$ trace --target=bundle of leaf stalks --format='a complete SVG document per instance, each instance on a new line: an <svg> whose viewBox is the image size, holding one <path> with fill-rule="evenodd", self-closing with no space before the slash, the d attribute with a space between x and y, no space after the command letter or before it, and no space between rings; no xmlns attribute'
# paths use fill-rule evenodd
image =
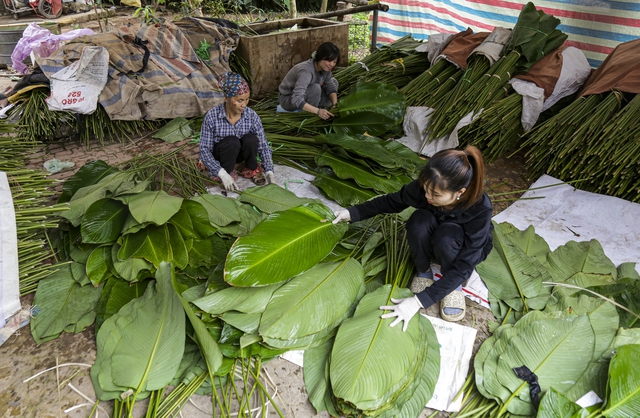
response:
<svg viewBox="0 0 640 418"><path fill-rule="evenodd" d="M462 71L460 75L456 74L456 79L460 78L460 82L450 82L451 78L434 94L432 94L432 98L426 102L428 106L435 109L431 116L429 124L435 133L446 129L442 126L450 123L449 116L449 111L460 99L462 95L488 71L491 65L489 59L483 55L473 54L470 58L466 69Z"/></svg>
<svg viewBox="0 0 640 418"><path fill-rule="evenodd" d="M183 145L168 153L160 154L147 152L123 163L120 167L123 170L136 173L142 179L151 183L154 190L164 190L168 193L178 195L186 198L207 193L206 183L211 183L211 179L196 166L197 160L185 156L184 153L190 145Z"/></svg>
<svg viewBox="0 0 640 418"><path fill-rule="evenodd" d="M347 67L335 72L334 76L338 82L339 86L339 96L350 93L351 88L361 81L368 80L369 74L374 73L372 81L388 82L382 78L382 74L392 72L396 82L404 82L406 79L402 73L402 62L410 56L417 56L411 59L411 71L417 74L424 70L429 64L425 53L419 53L414 50L423 43L421 41L413 39L409 34L389 44L382 46L361 60ZM423 62L425 66L421 71L418 67ZM404 72L406 73L408 65L404 63ZM393 69L394 63L399 65ZM390 69L386 67L393 67Z"/></svg>
<svg viewBox="0 0 640 418"><path fill-rule="evenodd" d="M463 92L446 114L446 123L441 123L437 126L430 124L428 131L432 138L438 138L450 133L461 119L471 112L477 113L509 94L511 90L507 86L509 81L514 75L525 72L541 58L561 45L568 36L555 28L560 24L560 20L535 8L534 4L529 1L522 9L517 22L508 41L503 50L503 56L476 82Z"/></svg>
<svg viewBox="0 0 640 418"><path fill-rule="evenodd" d="M59 219L57 215L63 208L59 206L50 206L50 199L55 181L46 178L47 173L43 171L26 169L28 154L36 152L39 147L15 139L9 136L0 136L0 170L5 172L10 188L14 206L17 235L17 243L20 293L24 295L35 291L38 281L51 273L51 263L55 257L49 245L46 233L48 229L55 228ZM16 129L14 125L0 123L0 133L9 133Z"/></svg>
<svg viewBox="0 0 640 418"><path fill-rule="evenodd" d="M111 121L103 108L99 103L95 112L90 115L75 115L69 112L53 111L49 110L45 100L50 94L49 88L45 87L26 91L18 96L19 104L12 110L12 115L20 115L16 137L21 140L32 142L44 141L44 142L72 136L77 133L79 139L89 147L90 140L96 138L102 145L107 140L114 140L123 141L146 130L153 128L156 124L151 121Z"/></svg>
<svg viewBox="0 0 640 418"><path fill-rule="evenodd" d="M379 82L393 85L399 88L403 88L405 86L418 75L424 72L425 68L428 68L430 64L426 52L418 52L414 51L409 53L404 57L397 58L387 62L383 62L378 65L372 67L361 79L361 81L374 82Z"/></svg>
<svg viewBox="0 0 640 418"><path fill-rule="evenodd" d="M538 176L545 173L566 180L581 178L589 178L580 186L586 190L616 196L635 202L640 202L640 147L637 140L640 129L640 100L637 95L624 94L614 90L609 93L589 95L578 99L555 116L531 131L525 138L521 148L527 149L527 163L532 176Z"/></svg>
<svg viewBox="0 0 640 418"><path fill-rule="evenodd" d="M422 73L401 89L405 96L405 102L407 106L428 106L429 100L434 92L438 91L442 85L449 81L456 83L462 75L456 66L445 60L439 60L430 68Z"/></svg>

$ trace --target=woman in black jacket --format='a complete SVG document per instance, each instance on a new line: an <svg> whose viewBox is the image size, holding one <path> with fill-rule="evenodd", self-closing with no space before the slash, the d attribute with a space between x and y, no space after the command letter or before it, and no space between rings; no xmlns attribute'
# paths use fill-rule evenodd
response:
<svg viewBox="0 0 640 418"><path fill-rule="evenodd" d="M396 305L380 307L391 312L383 314L383 318L397 318L389 325L393 326L403 321L405 331L409 321L422 307L427 308L440 301L440 311L442 318L451 321L458 321L464 318L465 312L464 296L461 290L463 284L471 275L475 267L487 257L492 248L492 206L489 198L484 192L484 164L481 152L476 147L470 146L463 151L451 149L441 151L435 154L421 172L418 179L402 187L400 191L386 195L335 213L336 219L332 222L364 220L381 213L397 213L411 206L417 209L408 220L406 230L412 258L418 272L411 285L415 297L391 300ZM431 268L431 261L440 263L442 276L440 280L435 281Z"/></svg>

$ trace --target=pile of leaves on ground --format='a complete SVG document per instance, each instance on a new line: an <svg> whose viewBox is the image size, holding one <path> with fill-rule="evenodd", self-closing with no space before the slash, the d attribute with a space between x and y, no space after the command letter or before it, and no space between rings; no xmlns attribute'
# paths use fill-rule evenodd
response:
<svg viewBox="0 0 640 418"><path fill-rule="evenodd" d="M489 289L492 310L498 321L493 330L493 335L484 342L474 359L475 385L466 387L477 396L459 413L479 417L528 416L566 418L594 416L615 417L634 416L640 404L639 375L635 368L624 369L640 351L640 296L640 276L635 269L635 263L624 263L617 267L607 258L600 244L595 240L580 242L571 241L551 251L548 245L531 227L522 232L508 223L494 225L494 249L477 270ZM587 409L575 404L579 399L592 390L602 401Z"/></svg>
<svg viewBox="0 0 640 418"><path fill-rule="evenodd" d="M39 282L34 301L39 310L32 320L32 335L39 344L57 337L63 332L79 332L95 322L98 353L90 375L99 400L114 400L114 417L129 416L137 400L150 398L148 417L173 417L194 393L211 394L214 416L248 415L249 405L257 399L263 411L270 403L282 417L261 375L261 364L290 349L309 350L307 383L316 408L355 417L364 413L377 416L417 417L432 394L439 371L439 350L432 324L424 318L412 322L406 333L381 318L380 306L389 304L391 297L408 297L407 284L414 271L403 235L403 219L394 214L351 225L332 223L333 213L319 201L299 197L275 184L247 189L236 199L206 194L187 198L171 195L135 174L98 161L87 164L65 182L60 200L67 203L55 242L61 262L55 265L57 272ZM392 349L397 360L392 368L382 360ZM168 396L164 392L168 385L177 386ZM376 385L358 384L374 378ZM402 340L402 351L396 346Z"/></svg>

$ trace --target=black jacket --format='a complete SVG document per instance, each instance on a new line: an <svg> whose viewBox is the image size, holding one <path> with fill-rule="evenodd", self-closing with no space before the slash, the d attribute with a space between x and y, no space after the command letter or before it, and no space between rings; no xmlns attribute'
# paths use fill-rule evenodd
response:
<svg viewBox="0 0 640 418"><path fill-rule="evenodd" d="M362 204L354 206L348 209L353 222L366 219L382 213L395 213L400 212L408 207L427 210L433 213L440 224L448 222L456 223L463 228L465 236L463 245L455 261L449 270L440 272L446 280L440 280L424 291L417 295L424 307L426 308L439 301L467 280L471 275L475 267L486 258L492 248L492 234L493 226L491 222L492 208L489 197L484 193L480 200L468 208L459 206L449 211L445 211L428 203L423 190L418 181L414 180L397 192L378 197Z"/></svg>

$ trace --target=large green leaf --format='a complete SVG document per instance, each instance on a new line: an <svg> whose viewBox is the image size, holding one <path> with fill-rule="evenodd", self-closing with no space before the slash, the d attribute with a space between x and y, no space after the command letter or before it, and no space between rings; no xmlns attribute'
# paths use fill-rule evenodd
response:
<svg viewBox="0 0 640 418"><path fill-rule="evenodd" d="M104 321L116 313L126 304L132 300L137 298L143 295L150 280L146 280L141 282L132 283L112 277L105 282L100 299L96 308L96 333L100 328Z"/></svg>
<svg viewBox="0 0 640 418"><path fill-rule="evenodd" d="M353 179L360 187L370 188L382 193L391 193L397 191L402 187L402 183L383 177L378 176L371 172L368 168L339 157L329 152L325 152L316 158L316 163L321 166L329 166L340 179Z"/></svg>
<svg viewBox="0 0 640 418"><path fill-rule="evenodd" d="M201 319L195 314L187 301L178 293L176 294L194 330L195 339L207 364L210 378L213 378L214 373L218 370L222 363L222 354L216 342ZM172 279L172 284L175 290L177 286L175 274L172 265L167 263L162 263L158 269L159 273L165 275L169 273Z"/></svg>
<svg viewBox="0 0 640 418"><path fill-rule="evenodd" d="M528 256L536 257L539 261L543 262L551 251L545 239L535 233L535 229L531 224L526 230L522 231L506 221L499 224L494 224L495 228L500 228L504 235L509 238L510 242L522 250Z"/></svg>
<svg viewBox="0 0 640 418"><path fill-rule="evenodd" d="M492 233L493 237L493 249L485 260L476 267L478 273L492 294L518 311L527 312L529 308L536 309L543 308L550 294L550 288L542 286L542 282L551 280L551 277L542 263L532 256L527 255L519 246L512 242L519 235L529 236L528 230L520 233L509 230L508 234L503 233L503 227L497 224ZM530 241L525 239L515 240L520 243ZM530 252L537 253L541 250L533 250L528 246Z"/></svg>
<svg viewBox="0 0 640 418"><path fill-rule="evenodd" d="M380 135L401 122L404 115L404 96L395 86L378 83L361 83L356 85L353 92L341 99L339 106L339 117L335 119L332 125L336 132L347 133L367 133L373 136Z"/></svg>
<svg viewBox="0 0 640 418"><path fill-rule="evenodd" d="M31 333L37 344L54 339L59 336L61 332L71 326L73 332L79 332L93 323L95 316L95 308L102 290L102 286L96 287L90 284L82 286L74 278L69 265L63 265L59 270L48 277L39 281L33 303L37 308L37 312L31 320Z"/></svg>
<svg viewBox="0 0 640 418"><path fill-rule="evenodd" d="M58 203L69 202L74 194L81 188L100 182L105 177L120 171L115 167L113 167L101 160L95 160L84 165L72 176L64 182Z"/></svg>
<svg viewBox="0 0 640 418"><path fill-rule="evenodd" d="M558 317L551 317L539 311L533 311L526 315L512 327L508 326L503 327L487 356L482 355L476 361L476 370L482 368L484 372L482 386L504 403L503 408L514 414L531 415L536 412L530 400L528 383L516 377L513 368L524 365L537 375L540 386L543 393L553 387L564 393L582 376L592 360L595 336L588 315Z"/></svg>
<svg viewBox="0 0 640 418"><path fill-rule="evenodd" d="M239 213L234 199L223 197L224 196L205 194L207 195L197 196L192 199L201 204L206 210L209 216L210 222L219 227L228 225L234 222L239 222L242 220Z"/></svg>
<svg viewBox="0 0 640 418"><path fill-rule="evenodd" d="M317 203L315 199L297 197L294 193L275 184L266 184L268 185L248 188L239 196L238 200L255 206L261 211L269 214L289 209L293 207L309 203Z"/></svg>
<svg viewBox="0 0 640 418"><path fill-rule="evenodd" d="M552 387L542 398L539 407L536 418L585 418L589 415L588 411L577 404L571 401Z"/></svg>
<svg viewBox="0 0 640 418"><path fill-rule="evenodd" d="M617 271L615 266L605 254L600 243L595 240L580 242L570 241L566 244L557 248L547 256L547 262L548 268L554 282L567 283L583 287L587 287L614 284L617 277ZM562 289L563 293L571 294L578 290L572 289Z"/></svg>
<svg viewBox="0 0 640 418"><path fill-rule="evenodd" d="M105 244L115 242L120 235L124 224L129 212L127 206L116 200L108 199L101 199L92 204L87 210L82 220L81 229L83 243Z"/></svg>
<svg viewBox="0 0 640 418"><path fill-rule="evenodd" d="M361 264L352 258L348 258L342 262L328 263L320 263L296 277L275 291L262 316L259 331L260 335L273 338L288 339L294 339L316 333L327 328L347 312L357 299L364 294L364 273Z"/></svg>
<svg viewBox="0 0 640 418"><path fill-rule="evenodd" d="M419 375L420 382L411 396L408 401L403 403L401 411L394 417L401 418L413 418L418 417L423 410L425 406L433 396L436 384L440 374L440 347L435 330L429 319L419 314L420 324L425 334L426 332L428 345L427 354L427 359Z"/></svg>
<svg viewBox="0 0 640 418"><path fill-rule="evenodd" d="M350 180L344 180L339 178L333 174L326 174L319 171L312 183L321 190L326 196L335 201L343 207L347 207L366 202L379 194L371 190L361 188L358 184Z"/></svg>
<svg viewBox="0 0 640 418"><path fill-rule="evenodd" d="M168 143L175 143L189 138L192 134L191 126L189 121L183 117L179 117L173 119L153 134L152 137L155 138L160 139Z"/></svg>
<svg viewBox="0 0 640 418"><path fill-rule="evenodd" d="M182 198L170 195L162 190L157 191L146 191L133 195L129 199L129 209L135 220L141 223L150 222L159 225L163 225L180 210L183 200Z"/></svg>
<svg viewBox="0 0 640 418"><path fill-rule="evenodd" d="M111 255L112 249L112 245L107 246L102 246L95 249L90 254L86 264L86 273L92 283L97 286L98 285L113 275L112 271L113 267Z"/></svg>
<svg viewBox="0 0 640 418"><path fill-rule="evenodd" d="M390 303L391 285L386 285L371 293L364 296L360 302L353 317L344 321L338 330L330 360L330 379L335 397L364 411L392 406L387 404L390 396L407 384L407 380L415 378L417 358L426 354L425 347L420 345L423 339L419 321L415 320L410 322L406 332L402 332L402 326L390 327L391 319L381 319L382 312L379 307ZM393 297L407 297L411 293L405 290L395 292ZM393 353L393 361L389 361L389 354Z"/></svg>
<svg viewBox="0 0 640 418"><path fill-rule="evenodd" d="M304 363L303 376L306 390L310 402L315 408L317 413L327 410L327 397L331 390L328 375L328 363L333 346L333 340L331 339L321 345L304 351L304 355L303 359Z"/></svg>
<svg viewBox="0 0 640 418"><path fill-rule="evenodd" d="M230 249L225 266L225 281L234 286L263 286L282 282L314 266L328 254L349 227L345 224L332 225L333 214L327 207L317 204L294 207L294 208L273 214L256 226L250 234L239 238Z"/></svg>
<svg viewBox="0 0 640 418"><path fill-rule="evenodd" d="M640 371L638 368L638 358L640 358L640 344L621 346L612 359L609 369L609 378L607 394L607 400L602 413L606 418L628 418L638 416L638 411L640 411Z"/></svg>
<svg viewBox="0 0 640 418"><path fill-rule="evenodd" d="M263 313L275 290L279 288L282 284L274 284L276 285L264 286L256 288L248 287L244 288L238 287L230 287L207 295L192 302L197 306L204 311L214 315L219 315L232 310L245 313Z"/></svg>
<svg viewBox="0 0 640 418"><path fill-rule="evenodd" d="M142 230L133 234L125 235L122 240L122 246L118 252L118 259L122 260L126 260L130 258L141 258L150 262L157 268L162 261L171 261L173 257L170 240L169 231L166 225L157 226L151 225Z"/></svg>
<svg viewBox="0 0 640 418"><path fill-rule="evenodd" d="M173 288L170 268L164 265L157 272L156 283L148 286L143 296L130 302L121 308L119 312L106 320L97 334L97 351L96 360L91 370L91 378L98 397L103 400L116 399L121 393L130 389L135 391L133 399L144 397L151 391L162 389L171 382L176 373L183 355L185 344L185 315L177 294Z"/></svg>
<svg viewBox="0 0 640 418"><path fill-rule="evenodd" d="M401 168L402 160L398 158L396 154L384 147L385 141L363 135L326 134L324 135L319 135L314 138L317 142L332 145L336 153L341 156L348 155L353 157L363 157L370 162L374 162L378 165L388 169ZM384 170L386 175L388 170ZM377 174L381 176L382 172Z"/></svg>
<svg viewBox="0 0 640 418"><path fill-rule="evenodd" d="M113 265L113 269L112 273L116 276L130 282L138 281L152 276L152 270L154 270L153 264L141 258L132 257L124 260L118 258L118 253L121 247L119 244L113 244L111 253Z"/></svg>
<svg viewBox="0 0 640 418"><path fill-rule="evenodd" d="M203 239L211 236L216 233L216 228L212 225L209 219L209 214L202 204L193 200L184 200L182 204L182 208L187 210L191 220L191 224L196 235Z"/></svg>
<svg viewBox="0 0 640 418"><path fill-rule="evenodd" d="M80 225L83 216L88 208L95 202L108 196L107 195L115 190L124 182L132 178L133 174L125 172L116 172L101 179L99 183L88 185L79 189L72 197L69 202L69 209L60 213L60 216L68 220L72 225L76 226Z"/></svg>

